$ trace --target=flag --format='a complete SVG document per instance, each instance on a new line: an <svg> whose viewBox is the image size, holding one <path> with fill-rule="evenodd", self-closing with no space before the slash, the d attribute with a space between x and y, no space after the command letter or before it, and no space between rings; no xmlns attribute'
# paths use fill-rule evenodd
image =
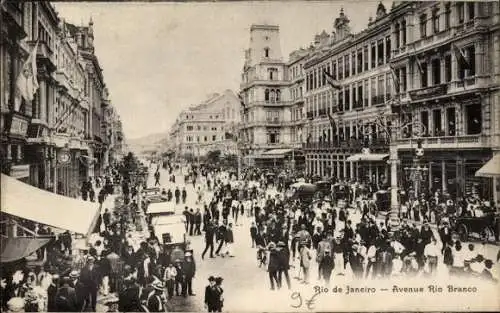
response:
<svg viewBox="0 0 500 313"><path fill-rule="evenodd" d="M422 66L422 65L415 52L413 52L413 57L415 58L417 66L421 75L422 74L424 73Z"/></svg>
<svg viewBox="0 0 500 313"><path fill-rule="evenodd" d="M337 90L340 90L342 87L339 81L335 80L333 76L332 76L325 70L323 70L323 72L326 77L326 79L329 85L333 88Z"/></svg>
<svg viewBox="0 0 500 313"><path fill-rule="evenodd" d="M396 72L392 64L389 64L389 65L391 72L392 77L395 90L395 94L398 94L400 90L400 82L399 77L398 77Z"/></svg>
<svg viewBox="0 0 500 313"><path fill-rule="evenodd" d="M32 101L37 90L39 86L38 84L37 77L36 56L38 44L38 41L37 41L26 61L25 61L19 74L16 81L16 93L14 110L19 111L21 104L21 100L24 99L27 101Z"/></svg>
<svg viewBox="0 0 500 313"><path fill-rule="evenodd" d="M470 69L470 64L463 50L455 45L456 44L452 44L452 48L458 63L462 69Z"/></svg>
<svg viewBox="0 0 500 313"><path fill-rule="evenodd" d="M330 112L328 110L327 112L328 116L332 130L332 131L335 135L337 129L336 126L335 120L333 118Z"/></svg>

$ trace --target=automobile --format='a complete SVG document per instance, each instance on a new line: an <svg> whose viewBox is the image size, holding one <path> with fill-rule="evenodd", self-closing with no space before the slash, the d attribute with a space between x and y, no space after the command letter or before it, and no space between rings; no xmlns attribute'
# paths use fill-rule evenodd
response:
<svg viewBox="0 0 500 313"><path fill-rule="evenodd" d="M149 203L155 203L164 202L168 201L167 196L161 194L161 189L159 188L147 188L142 190L142 193L143 199Z"/></svg>
<svg viewBox="0 0 500 313"><path fill-rule="evenodd" d="M188 243L185 225L185 219L183 215L160 215L152 218L151 224L156 234L161 234L158 239L160 244L162 245L162 254L160 257L160 262L165 266L177 259L184 261L184 253L188 251L187 249ZM188 250L192 253L194 251Z"/></svg>
<svg viewBox="0 0 500 313"><path fill-rule="evenodd" d="M500 214L492 211L486 212L480 216L461 216L450 219L450 224L452 228L458 235L461 241L467 241L471 239L478 239L482 241L490 242L499 240L500 222Z"/></svg>
<svg viewBox="0 0 500 313"><path fill-rule="evenodd" d="M315 197L320 198L331 195L331 189L332 183L328 181L318 181L314 183L317 187L318 190L316 192Z"/></svg>
<svg viewBox="0 0 500 313"><path fill-rule="evenodd" d="M299 182L292 184L290 189L288 193L287 194L288 198L293 199L297 199L308 203L312 202L314 196L318 189L316 185L314 184Z"/></svg>

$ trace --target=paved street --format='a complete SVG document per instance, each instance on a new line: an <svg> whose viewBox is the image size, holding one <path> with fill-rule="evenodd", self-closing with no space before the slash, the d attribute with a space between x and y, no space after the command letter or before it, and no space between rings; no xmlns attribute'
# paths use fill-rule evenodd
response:
<svg viewBox="0 0 500 313"><path fill-rule="evenodd" d="M193 284L193 290L197 296L185 298L175 297L168 304L170 311L204 311L203 303L204 289L208 282L207 279L210 275L223 277L224 299L224 311L244 310L249 311L288 311L294 308L289 305L294 302L290 298L293 291L300 291L304 294L309 294L315 284L317 276L317 266L313 259L311 267L311 285L302 285L293 277L297 276L299 266L298 261L294 261L295 268L290 268L290 276L292 280L292 291L283 288L279 291L270 291L268 274L265 267L258 268L256 257L256 250L251 248L251 242L249 228L252 219L240 216L239 223L243 225L233 227L235 243L233 247L235 258L227 258L218 257L214 259L206 258L201 261L201 253L204 247L204 236L198 236L190 237L197 266L197 272ZM176 184L168 182L168 173L161 168L161 188L167 188L175 189L175 184L181 188L186 186L187 196L186 206L193 208L199 207L202 211L203 205L196 206L196 196L192 184L184 184L182 175L176 172ZM333 279L331 285L337 284L342 285L349 284L350 280L349 274L345 276L338 276ZM488 245L484 252L488 258L494 259L498 250L496 246ZM359 214L351 214L353 225L359 221ZM204 201L209 201L212 193L206 192ZM439 269L441 273L447 273L447 269L442 264ZM155 183L151 172L149 186ZM183 208L182 203L175 211L181 212Z"/></svg>

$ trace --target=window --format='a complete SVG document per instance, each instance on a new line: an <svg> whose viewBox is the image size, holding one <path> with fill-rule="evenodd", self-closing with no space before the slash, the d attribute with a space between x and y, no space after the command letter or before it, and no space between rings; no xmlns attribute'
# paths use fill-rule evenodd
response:
<svg viewBox="0 0 500 313"><path fill-rule="evenodd" d="M339 111L344 111L344 92L340 91L338 93L338 102L339 100L338 105Z"/></svg>
<svg viewBox="0 0 500 313"><path fill-rule="evenodd" d="M332 75L333 79L337 79L337 65L333 60L332 65L332 71L329 73Z"/></svg>
<svg viewBox="0 0 500 313"><path fill-rule="evenodd" d="M465 49L465 53L467 58L469 68L466 74L467 77L476 75L475 74L475 48L473 44Z"/></svg>
<svg viewBox="0 0 500 313"><path fill-rule="evenodd" d="M212 137L212 141L216 141L216 135L213 135Z"/></svg>
<svg viewBox="0 0 500 313"><path fill-rule="evenodd" d="M455 112L455 108L453 107L446 109L447 130L447 135L450 136L455 136L456 134L456 129Z"/></svg>
<svg viewBox="0 0 500 313"><path fill-rule="evenodd" d="M348 88L347 87L344 91L344 100L345 98L344 105L344 110L349 110L350 108L350 89Z"/></svg>
<svg viewBox="0 0 500 313"><path fill-rule="evenodd" d="M432 62L431 66L432 68L432 80L433 85L436 85L441 83L441 72L440 59L433 59Z"/></svg>
<svg viewBox="0 0 500 313"><path fill-rule="evenodd" d="M357 73L362 73L363 71L363 58L362 49L358 49L357 54Z"/></svg>
<svg viewBox="0 0 500 313"><path fill-rule="evenodd" d="M385 44L386 42L386 63L388 63L390 59L391 53L391 41L390 36L387 36L386 39Z"/></svg>
<svg viewBox="0 0 500 313"><path fill-rule="evenodd" d="M399 77L400 83L400 87L403 93L407 91L406 76L406 67L402 67L401 69L400 67L399 73L400 73L398 77Z"/></svg>
<svg viewBox="0 0 500 313"><path fill-rule="evenodd" d="M441 136L443 135L442 128L442 124L441 111L440 109L436 109L432 111L433 117L433 125L434 129L433 131L433 135L437 137L437 136Z"/></svg>
<svg viewBox="0 0 500 313"><path fill-rule="evenodd" d="M424 135L428 135L429 133L429 116L428 111L422 111L420 114L420 121L423 127L422 131L424 132Z"/></svg>
<svg viewBox="0 0 500 313"><path fill-rule="evenodd" d="M207 142L207 136L204 136L204 141Z"/></svg>
<svg viewBox="0 0 500 313"><path fill-rule="evenodd" d="M269 80L276 80L278 77L278 70L275 68L269 68L268 70L268 74Z"/></svg>
<svg viewBox="0 0 500 313"><path fill-rule="evenodd" d="M364 69L366 72L369 68L369 57L368 53L369 49L368 50L368 45L365 45L363 49L364 57L363 61L364 65Z"/></svg>
<svg viewBox="0 0 500 313"><path fill-rule="evenodd" d="M398 22L395 26L395 41L396 39L395 45L395 47L397 50L400 46L400 25Z"/></svg>
<svg viewBox="0 0 500 313"><path fill-rule="evenodd" d="M446 3L445 6L445 28L446 30L450 28L451 24L450 18L451 20L451 14L450 3Z"/></svg>
<svg viewBox="0 0 500 313"><path fill-rule="evenodd" d="M347 56L344 56L345 68L345 78L348 78L350 75L350 64L349 55L345 55Z"/></svg>
<svg viewBox="0 0 500 313"><path fill-rule="evenodd" d="M369 84L369 80L365 80L364 82L363 97L363 106L368 106L368 96Z"/></svg>
<svg viewBox="0 0 500 313"><path fill-rule="evenodd" d="M264 56L267 58L269 58L270 53L270 49L266 47L265 49L264 47Z"/></svg>
<svg viewBox="0 0 500 313"><path fill-rule="evenodd" d="M458 16L458 24L463 24L464 22L464 3L462 2L457 2L456 5Z"/></svg>
<svg viewBox="0 0 500 313"><path fill-rule="evenodd" d="M433 32L434 34L439 33L440 30L439 25L439 9L434 9L436 10L433 10L432 14Z"/></svg>
<svg viewBox="0 0 500 313"><path fill-rule="evenodd" d="M342 57L338 59L338 72L339 76L338 79L341 80L342 80L344 76L343 77L344 71L343 63L343 59Z"/></svg>
<svg viewBox="0 0 500 313"><path fill-rule="evenodd" d="M429 87L428 86L428 82L427 73L428 75L427 63L421 63L421 65L422 71L420 76L421 78L421 88Z"/></svg>
<svg viewBox="0 0 500 313"><path fill-rule="evenodd" d="M376 67L376 43L372 43L371 48L371 67L372 69Z"/></svg>
<svg viewBox="0 0 500 313"><path fill-rule="evenodd" d="M444 59L445 61L445 82L447 82L451 81L452 72L451 68L452 64L451 58L451 54L447 54Z"/></svg>
<svg viewBox="0 0 500 313"><path fill-rule="evenodd" d="M475 3L473 2L467 2L467 8L469 13L468 18L468 20L473 20L475 16Z"/></svg>
<svg viewBox="0 0 500 313"><path fill-rule="evenodd" d="M426 38L427 36L427 16L426 14L422 14L420 17L420 32L421 38Z"/></svg>
<svg viewBox="0 0 500 313"><path fill-rule="evenodd" d="M265 89L265 101L268 102L269 100L269 89Z"/></svg>
<svg viewBox="0 0 500 313"><path fill-rule="evenodd" d="M187 131L192 131L193 130L193 126L189 125L187 127Z"/></svg>
<svg viewBox="0 0 500 313"><path fill-rule="evenodd" d="M384 42L383 40L379 40L377 44L378 52L378 60L377 62L378 66L383 65L384 63Z"/></svg>
<svg viewBox="0 0 500 313"><path fill-rule="evenodd" d="M352 61L351 68L351 73L352 75L356 75L356 52L354 52L356 51L352 52L351 57L351 63Z"/></svg>
<svg viewBox="0 0 500 313"><path fill-rule="evenodd" d="M482 116L481 105L479 104L472 104L465 107L466 134L469 135L481 134L482 122Z"/></svg>
<svg viewBox="0 0 500 313"><path fill-rule="evenodd" d="M316 69L313 73L313 89L316 89L317 87L317 74Z"/></svg>
<svg viewBox="0 0 500 313"><path fill-rule="evenodd" d="M402 40L402 44L403 46L406 45L406 22L404 19L401 23L401 28Z"/></svg>

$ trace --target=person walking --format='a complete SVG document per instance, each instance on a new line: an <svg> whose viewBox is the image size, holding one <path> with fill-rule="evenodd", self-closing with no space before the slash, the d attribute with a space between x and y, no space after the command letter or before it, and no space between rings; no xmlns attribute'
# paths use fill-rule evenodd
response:
<svg viewBox="0 0 500 313"><path fill-rule="evenodd" d="M97 295L101 281L101 275L100 270L96 267L95 262L95 258L91 256L87 260L87 265L82 269L80 277L81 277L81 281L85 287L84 292L85 290L86 297L90 302L90 307L95 313L96 307Z"/></svg>
<svg viewBox="0 0 500 313"><path fill-rule="evenodd" d="M205 234L205 248L202 254L202 260L203 260L206 253L210 248L210 258L214 258L213 251L214 253L214 240L216 227L213 222L209 222L206 227Z"/></svg>
<svg viewBox="0 0 500 313"><path fill-rule="evenodd" d="M201 235L201 231L202 215L199 208L197 208L195 213L194 214L194 224L195 226L194 231L194 235Z"/></svg>
<svg viewBox="0 0 500 313"><path fill-rule="evenodd" d="M205 287L205 295L204 300L205 308L206 308L208 312L219 312L217 311L218 303L218 293L216 290L215 281L215 277L211 276L208 279L209 284Z"/></svg>
<svg viewBox="0 0 500 313"><path fill-rule="evenodd" d="M299 248L300 260L300 265L302 269L303 273L303 279L302 284L309 284L309 280L310 262L312 258L310 250L306 244L301 244Z"/></svg>

